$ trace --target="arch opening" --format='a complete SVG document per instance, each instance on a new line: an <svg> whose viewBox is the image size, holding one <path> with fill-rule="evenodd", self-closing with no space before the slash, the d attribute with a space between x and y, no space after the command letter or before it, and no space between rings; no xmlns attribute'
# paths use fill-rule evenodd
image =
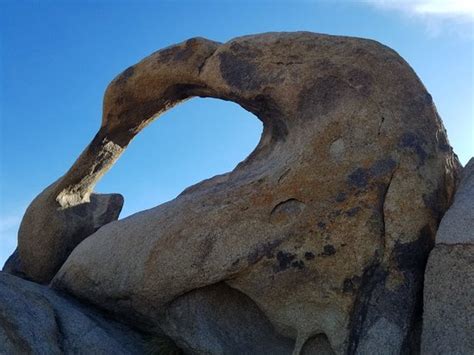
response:
<svg viewBox="0 0 474 355"><path fill-rule="evenodd" d="M95 188L95 192L118 192L126 197L121 218L152 207L173 199L188 187L208 178L232 171L237 165L251 155L258 145L263 133L263 124L260 119L234 102L219 99L195 97L179 104L165 113L136 136L108 173L102 177Z"/></svg>

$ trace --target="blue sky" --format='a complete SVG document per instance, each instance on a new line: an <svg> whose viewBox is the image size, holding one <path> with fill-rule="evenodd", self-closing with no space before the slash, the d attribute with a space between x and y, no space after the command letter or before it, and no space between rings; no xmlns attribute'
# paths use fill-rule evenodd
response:
<svg viewBox="0 0 474 355"><path fill-rule="evenodd" d="M363 1L219 1L100 1L0 0L0 265L16 247L16 233L25 208L36 195L65 172L94 135L100 124L102 99L105 87L115 75L157 49L198 35L222 42L244 34L274 31L295 31L299 30L364 37L377 40L395 49L410 63L431 93L447 128L450 141L464 165L474 153L473 61L474 41L474 2L467 0L371 0ZM186 187L201 180L230 170L248 155L258 142L262 128L260 122L251 114L234 104L211 99L192 99L168 112L136 138L122 157L95 189L99 192L120 192L126 197L122 217L172 199Z"/></svg>

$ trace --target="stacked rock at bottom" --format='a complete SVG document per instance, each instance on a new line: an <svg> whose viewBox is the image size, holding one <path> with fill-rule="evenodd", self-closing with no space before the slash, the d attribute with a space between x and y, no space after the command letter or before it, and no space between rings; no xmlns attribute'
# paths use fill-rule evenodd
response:
<svg viewBox="0 0 474 355"><path fill-rule="evenodd" d="M145 347L145 341L143 336L126 326L105 318L97 312L68 298L65 298L49 288L19 278L0 271L0 354L91 354L143 354Z"/></svg>

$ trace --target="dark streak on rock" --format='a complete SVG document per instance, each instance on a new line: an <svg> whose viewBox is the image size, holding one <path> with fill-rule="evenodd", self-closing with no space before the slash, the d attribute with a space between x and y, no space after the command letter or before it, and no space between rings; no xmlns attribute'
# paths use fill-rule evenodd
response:
<svg viewBox="0 0 474 355"><path fill-rule="evenodd" d="M346 200L347 196L348 195L344 192L341 192L337 194L335 199L337 203L338 202L342 202Z"/></svg>
<svg viewBox="0 0 474 355"><path fill-rule="evenodd" d="M352 293L356 292L359 288L361 283L361 277L360 277L357 275L356 275L351 278L346 278L343 283L343 292L346 293Z"/></svg>
<svg viewBox="0 0 474 355"><path fill-rule="evenodd" d="M302 270L305 266L304 262L301 260L297 260L299 261L293 261L291 265L294 268L298 268L296 269Z"/></svg>
<svg viewBox="0 0 474 355"><path fill-rule="evenodd" d="M362 168L358 168L352 172L348 177L348 181L349 185L350 185L357 188L364 188L367 186L369 177L366 169Z"/></svg>
<svg viewBox="0 0 474 355"><path fill-rule="evenodd" d="M330 256L335 254L336 252L336 250L334 246L329 244L323 247L323 252L320 254L323 256Z"/></svg>
<svg viewBox="0 0 474 355"><path fill-rule="evenodd" d="M318 228L323 229L327 228L326 227L326 223L322 222L318 222L317 224Z"/></svg>
<svg viewBox="0 0 474 355"><path fill-rule="evenodd" d="M363 189L367 187L371 178L379 179L388 175L392 175L397 165L396 161L391 158L377 160L369 169L360 167L354 170L348 177L348 184L353 187L359 189Z"/></svg>
<svg viewBox="0 0 474 355"><path fill-rule="evenodd" d="M348 347L346 353L349 355L355 355L362 335L367 331L366 320L370 305L371 298L375 288L380 284L383 285L387 276L387 272L381 268L378 262L374 262L364 270L364 272L360 281L360 290L356 297L353 310L351 314L349 327L350 331L349 336Z"/></svg>
<svg viewBox="0 0 474 355"><path fill-rule="evenodd" d="M439 186L439 188L429 194L423 194L422 198L425 205L428 208L432 211L433 215L437 221L440 221L442 217L446 210L447 201L447 197L443 188Z"/></svg>
<svg viewBox="0 0 474 355"><path fill-rule="evenodd" d="M285 141L289 132L286 122L285 124L286 119L282 115L281 110L275 100L268 96L259 94L253 98L244 100L242 99L236 99L243 108L257 116L263 123L264 127L264 132L270 132L271 140L275 142L280 141Z"/></svg>
<svg viewBox="0 0 474 355"><path fill-rule="evenodd" d="M382 177L392 173L395 168L396 168L397 164L392 158L389 158L385 159L381 159L376 161L369 171L369 174L374 177Z"/></svg>
<svg viewBox="0 0 474 355"><path fill-rule="evenodd" d="M352 217L356 215L358 212L362 210L360 207L356 207L352 208L345 212L345 213L348 217Z"/></svg>
<svg viewBox="0 0 474 355"><path fill-rule="evenodd" d="M351 329L347 352L349 354L356 354L359 343L366 336L372 325L376 323L380 318L384 318L398 327L405 336L399 352L405 354L417 353L419 346L419 334L414 328L421 321L422 311L422 298L423 274L429 252L434 244L434 234L427 225L421 231L417 239L410 243L396 244L391 257L395 264L393 272L401 271L403 275L403 281L395 290L387 289L385 285L389 272L377 262L379 257L375 256L373 264L364 271L353 311L351 317L349 329ZM349 282L345 282L346 290L350 289Z"/></svg>
<svg viewBox="0 0 474 355"><path fill-rule="evenodd" d="M399 269L404 272L411 271L424 270L429 253L434 246L435 234L427 224L426 226L421 229L419 237L413 242L401 244L397 241L395 244L393 252L393 256L397 263Z"/></svg>
<svg viewBox="0 0 474 355"><path fill-rule="evenodd" d="M307 259L307 261L315 259L315 254L312 252L305 252L304 257L306 261Z"/></svg>
<svg viewBox="0 0 474 355"><path fill-rule="evenodd" d="M229 86L240 91L256 90L260 89L262 84L260 80L257 71L256 66L250 62L240 57L229 52L224 52L219 54L220 65L220 69L222 76Z"/></svg>
<svg viewBox="0 0 474 355"><path fill-rule="evenodd" d="M289 268L296 257L296 255L291 253L280 251L277 254L277 259L278 263L279 264L274 266L274 272L278 273L279 272L283 271Z"/></svg>
<svg viewBox="0 0 474 355"><path fill-rule="evenodd" d="M274 254L273 253L274 249L280 245L282 241L278 239L273 241L261 244L258 244L254 251L250 253L247 257L247 260L250 265L252 265L256 263L264 257L270 258L274 258Z"/></svg>
<svg viewBox="0 0 474 355"><path fill-rule="evenodd" d="M399 147L409 149L415 152L419 159L421 164L423 165L428 155L422 146L426 144L424 139L419 135L415 133L411 132L406 132L400 137Z"/></svg>

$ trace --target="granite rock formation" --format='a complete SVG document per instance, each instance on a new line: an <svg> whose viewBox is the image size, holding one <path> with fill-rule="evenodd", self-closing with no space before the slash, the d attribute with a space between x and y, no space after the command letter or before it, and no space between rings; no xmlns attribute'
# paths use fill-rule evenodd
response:
<svg viewBox="0 0 474 355"><path fill-rule="evenodd" d="M425 274L422 349L422 354L474 354L474 210L474 157L466 166L463 171L463 177L459 188L455 196L454 202L443 218L436 236L436 246L430 254Z"/></svg>
<svg viewBox="0 0 474 355"><path fill-rule="evenodd" d="M166 314L160 321L160 328L174 340L178 346L187 353L193 354L269 354L280 355L291 354L294 347L294 340L285 338L277 334L272 326L253 301L238 291L224 284L220 283L192 291L172 302L167 308Z"/></svg>
<svg viewBox="0 0 474 355"><path fill-rule="evenodd" d="M459 166L430 96L409 65L394 51L371 40L300 32L264 34L237 38L223 44L197 37L156 52L124 71L110 83L105 93L102 125L94 138L67 173L33 202L24 218L19 238L20 262L33 265L38 258L31 246L43 238L50 240L42 245L61 249L65 233L35 234L46 223L43 216L66 212L88 203L95 184L126 148L134 136L166 110L191 97L212 97L232 101L259 117L265 127L257 148L230 173L217 176L188 188L173 201L102 226L76 246L53 279L51 286L91 303L140 328L160 327L178 342L187 343L191 352L216 335L210 326L191 340L173 332L173 327L184 327L191 317L207 317L198 313L172 318L186 304L211 304L219 296L194 291L208 287L225 297L231 287L240 295L235 302L259 319L267 337L280 337L283 349L290 338L296 353L322 349L339 354L366 353L383 348L390 354L416 350L419 341L423 272L441 216L451 203ZM26 276L40 281L49 279L56 265L36 275L32 267L24 269ZM68 218L53 219L54 230L68 231Z"/></svg>
<svg viewBox="0 0 474 355"><path fill-rule="evenodd" d="M91 194L75 205L68 208L62 208L55 200L58 184L55 183L42 192L29 206L22 220L18 235L18 247L12 256L8 259L4 269L16 275L44 284L49 283L58 270L75 247L83 240L96 231L102 226L112 221L117 220L124 202L123 197L119 194Z"/></svg>
<svg viewBox="0 0 474 355"><path fill-rule="evenodd" d="M88 354L92 353L97 354L143 354L145 347L145 340L142 335L126 326L107 319L98 312L67 298L44 286L29 282L0 271L0 354Z"/></svg>

